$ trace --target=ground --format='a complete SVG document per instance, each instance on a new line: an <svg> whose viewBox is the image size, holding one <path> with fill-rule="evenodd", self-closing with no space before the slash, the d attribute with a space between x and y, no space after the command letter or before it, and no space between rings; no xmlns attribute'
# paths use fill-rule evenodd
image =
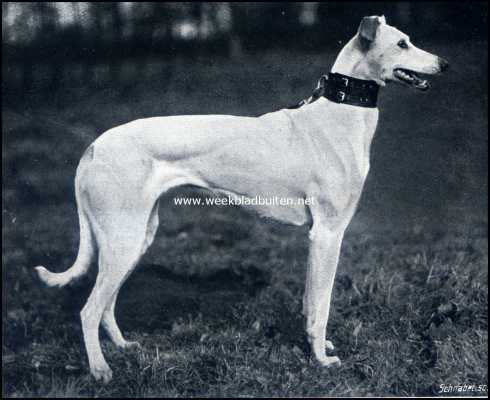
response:
<svg viewBox="0 0 490 400"><path fill-rule="evenodd" d="M373 148L371 171L359 209L344 240L335 286L328 335L343 366L325 370L315 363L306 344L301 309L307 249L307 228L285 226L232 207L177 207L166 197L160 211L161 225L154 244L120 293L116 316L127 338L141 342L142 350L119 351L101 334L105 355L114 372L114 381L104 386L90 378L78 314L90 290L96 271L95 264L87 278L64 289L45 289L35 278L32 267L41 264L60 272L72 264L78 247L78 226L73 191L74 168L87 145L104 130L132 119L155 115L213 113L255 115L285 106L306 97L333 60L334 54L273 54L249 56L239 62L177 59L171 65L157 59L137 78L130 62L123 69L124 85L115 87L105 83L95 90L80 89L78 83L68 79L62 93L51 96L35 91L26 103L7 103L2 110L3 170L2 210L3 282L3 391L5 396L130 396L370 396L438 394L441 384L488 384L488 302L487 172L486 70L485 43L444 46L436 43L429 49L450 59L453 73L435 80L431 94L423 95L397 86L384 90L380 98L381 120ZM104 83L104 68L98 71Z"/></svg>

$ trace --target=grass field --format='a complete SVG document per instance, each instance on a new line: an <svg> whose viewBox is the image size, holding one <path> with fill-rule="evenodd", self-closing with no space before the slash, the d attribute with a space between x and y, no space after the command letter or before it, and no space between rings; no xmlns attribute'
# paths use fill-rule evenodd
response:
<svg viewBox="0 0 490 400"><path fill-rule="evenodd" d="M455 44L450 47L435 43L428 49L449 58L453 72L434 80L434 88L427 96L395 86L384 91L380 96L381 119L372 154L371 173L358 211L346 235L335 285L328 335L343 363L338 369L321 369L312 359L305 339L301 309L307 249L307 228L284 226L232 207L175 207L167 196L160 210L161 225L154 244L118 296L117 319L126 336L143 344L143 350L118 351L102 333L103 348L115 377L106 387L90 378L78 314L91 290L96 268L77 285L59 290L42 288L32 271L39 263L60 272L72 264L78 247L78 226L73 190L75 167L86 146L107 128L130 120L153 115L212 113L255 115L289 105L308 95L319 76L327 71L335 54L271 54L252 56L238 62L176 59L171 66L156 59L141 76L125 65L125 84L116 88L104 83L97 90L83 89L68 79L61 94L34 92L26 103L14 103L9 96L2 111L2 175L3 395L8 396L100 396L302 396L437 395L440 384L488 384L488 336L487 131L487 43ZM97 72L104 82L104 68Z"/></svg>

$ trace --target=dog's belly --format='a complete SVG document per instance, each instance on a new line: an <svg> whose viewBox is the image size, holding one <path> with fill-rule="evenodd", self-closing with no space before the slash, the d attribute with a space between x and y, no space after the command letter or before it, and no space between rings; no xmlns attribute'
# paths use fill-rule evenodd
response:
<svg viewBox="0 0 490 400"><path fill-rule="evenodd" d="M242 194L220 189L215 189L211 188L212 191L224 197L220 204L238 206L251 210L262 217L270 218L284 223L301 226L307 223L311 223L311 216L308 210L308 198L305 203L304 199L291 196L269 196L265 197L261 195L254 196L249 194Z"/></svg>

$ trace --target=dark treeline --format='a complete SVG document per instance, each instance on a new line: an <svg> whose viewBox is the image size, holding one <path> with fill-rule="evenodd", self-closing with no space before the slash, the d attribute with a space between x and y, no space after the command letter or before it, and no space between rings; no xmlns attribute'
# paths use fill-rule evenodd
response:
<svg viewBox="0 0 490 400"><path fill-rule="evenodd" d="M47 70L43 85L51 90L59 89L62 77L69 65L77 64L82 67L84 84L94 83L95 66L99 64L109 65L111 79L118 81L122 61L132 59L142 70L150 58L159 57L170 61L177 56L219 55L236 59L248 53L277 48L285 48L297 51L320 51L329 46L336 46L353 35L362 16L373 14L384 14L390 23L410 31L414 40L419 37L449 40L481 39L487 35L488 8L486 2L419 3L383 2L236 3L230 2L195 3L111 2L86 3L82 2L61 3L47 2L16 3L2 3L2 38L4 89L20 85L23 91L29 91L33 85L34 70L41 64Z"/></svg>

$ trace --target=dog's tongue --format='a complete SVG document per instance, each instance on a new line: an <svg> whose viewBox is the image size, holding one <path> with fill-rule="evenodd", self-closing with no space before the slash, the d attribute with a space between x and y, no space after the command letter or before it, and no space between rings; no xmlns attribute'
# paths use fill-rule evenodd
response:
<svg viewBox="0 0 490 400"><path fill-rule="evenodd" d="M398 78L407 84L419 90L426 91L430 86L427 80L420 78L415 72L401 69L395 69L395 73Z"/></svg>
<svg viewBox="0 0 490 400"><path fill-rule="evenodd" d="M422 79L417 76L414 76L415 80L414 85L417 89L421 90L425 90L429 89L430 86L427 80Z"/></svg>

